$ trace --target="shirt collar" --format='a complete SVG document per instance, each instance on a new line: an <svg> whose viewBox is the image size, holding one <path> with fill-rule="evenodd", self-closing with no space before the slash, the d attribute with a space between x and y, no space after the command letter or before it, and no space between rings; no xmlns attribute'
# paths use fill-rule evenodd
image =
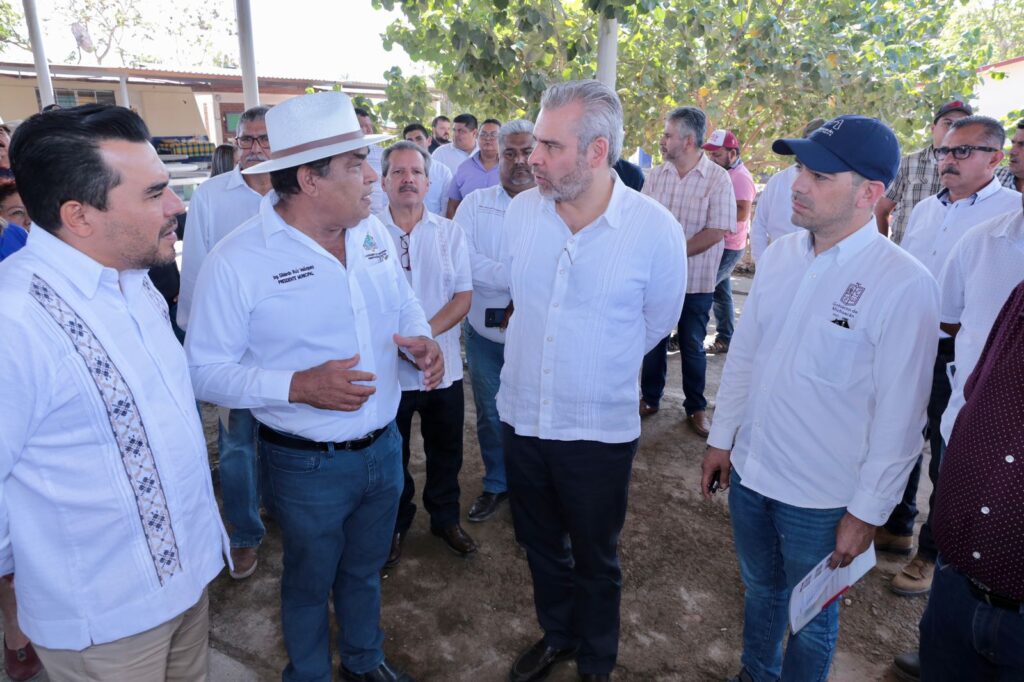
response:
<svg viewBox="0 0 1024 682"><path fill-rule="evenodd" d="M609 168L613 182L612 194L605 212L592 222L591 225L597 224L602 220L611 227L617 228L623 224L624 210L624 197L626 192L631 191L621 180L618 175L613 169ZM543 209L557 216L557 211L554 200L541 194L534 188L538 193L541 199Z"/></svg>
<svg viewBox="0 0 1024 682"><path fill-rule="evenodd" d="M259 212L261 217L262 229L265 241L269 247L270 240L273 235L286 229L288 225L281 217L274 208L278 202L279 198L275 190L270 190L261 200Z"/></svg>
<svg viewBox="0 0 1024 682"><path fill-rule="evenodd" d="M391 213L390 206L385 206L377 215L378 219L388 228L402 229L394 221ZM428 224L437 225L440 217L430 212L424 204L423 209L423 215L412 231L414 232L416 228L426 223Z"/></svg>
<svg viewBox="0 0 1024 682"><path fill-rule="evenodd" d="M874 220L872 220L822 254L826 253L835 252L835 259L837 264L842 265L846 263L873 241L877 237L881 237ZM804 238L807 250L813 256L813 248L812 233L808 230Z"/></svg>
<svg viewBox="0 0 1024 682"><path fill-rule="evenodd" d="M1007 217L1007 219L999 220L997 224L990 232L991 236L1002 238L1007 238L1015 242L1024 241L1024 214L1018 212L1013 215Z"/></svg>
<svg viewBox="0 0 1024 682"><path fill-rule="evenodd" d="M41 251L41 258L52 268L64 277L88 299L94 298L104 280L117 286L120 281L125 288L134 288L142 285L142 275L146 275L148 270L133 270L120 273L115 269L104 266L83 252L66 243L43 228L33 224L28 236L28 243L35 251Z"/></svg>
<svg viewBox="0 0 1024 682"><path fill-rule="evenodd" d="M973 194L959 201L969 201L969 205L973 206L979 202L984 200L996 193L1002 188L1002 184L994 175L990 182L982 188ZM949 201L949 189L943 188L936 196L941 203L945 206L949 206L955 202Z"/></svg>

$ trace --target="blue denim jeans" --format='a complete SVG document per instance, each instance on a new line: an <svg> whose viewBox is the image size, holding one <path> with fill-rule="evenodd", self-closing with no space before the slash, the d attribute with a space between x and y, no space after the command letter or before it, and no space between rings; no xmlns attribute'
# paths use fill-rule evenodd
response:
<svg viewBox="0 0 1024 682"><path fill-rule="evenodd" d="M735 324L735 314L731 282L731 274L744 253L743 249L724 249L716 281L716 286L713 296L713 309L716 322L716 340L721 340L727 343L731 342Z"/></svg>
<svg viewBox="0 0 1024 682"><path fill-rule="evenodd" d="M338 628L338 645L343 665L358 675L377 668L383 660L383 632L380 626L381 593L380 572L388 556L402 487L401 438L393 422L374 444L361 450L320 453L277 446L261 439L261 452L267 457L277 519L283 534L283 570L281 588L282 629L289 662L281 677L286 682L329 682L333 675L330 646L328 601L332 594Z"/></svg>
<svg viewBox="0 0 1024 682"><path fill-rule="evenodd" d="M682 383L684 395L684 408L687 415L706 409L707 402L704 395L706 366L704 343L713 300L713 293L687 293L677 329L682 363ZM650 406L659 407L667 378L667 336L644 357L641 375L641 397Z"/></svg>
<svg viewBox="0 0 1024 682"><path fill-rule="evenodd" d="M1024 679L1024 614L991 606L973 595L970 590L968 579L939 555L927 606L920 623L921 682L1018 682Z"/></svg>
<svg viewBox="0 0 1024 682"><path fill-rule="evenodd" d="M496 397L500 382L500 373L504 363L504 345L481 336L467 322L464 326L465 348L476 413L476 430L485 472L482 491L496 494L506 492L508 488L501 428L496 402Z"/></svg>
<svg viewBox="0 0 1024 682"><path fill-rule="evenodd" d="M824 509L799 508L766 497L743 486L737 471L733 471L729 493L729 506L740 572L745 587L742 664L755 682L824 682L827 678L839 630L839 601L826 608L795 635L790 635L783 658L783 641L789 627L788 606L791 590L810 570L835 549L836 527L846 508Z"/></svg>
<svg viewBox="0 0 1024 682"><path fill-rule="evenodd" d="M259 514L261 480L259 459L256 447L256 422L249 409L232 409L229 413L227 429L218 419L218 437L219 471L224 516L228 523L231 547L257 547L265 536L265 528Z"/></svg>

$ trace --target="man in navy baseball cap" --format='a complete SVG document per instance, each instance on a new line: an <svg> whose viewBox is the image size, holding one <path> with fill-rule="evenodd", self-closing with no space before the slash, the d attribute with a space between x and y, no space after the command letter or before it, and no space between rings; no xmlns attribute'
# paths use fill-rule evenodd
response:
<svg viewBox="0 0 1024 682"><path fill-rule="evenodd" d="M881 182L887 186L896 175L900 160L900 146L892 130L878 119L855 115L841 115L827 122L807 138L799 139L781 139L774 142L772 148L774 152L784 155L795 155L799 163L812 170L823 173L855 172L867 179Z"/></svg>

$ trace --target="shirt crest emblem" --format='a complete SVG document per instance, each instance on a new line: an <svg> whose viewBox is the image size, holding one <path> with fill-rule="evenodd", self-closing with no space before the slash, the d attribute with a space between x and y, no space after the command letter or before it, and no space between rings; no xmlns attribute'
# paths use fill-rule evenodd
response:
<svg viewBox="0 0 1024 682"><path fill-rule="evenodd" d="M856 305L865 291L865 287L858 283L852 283L847 288L840 300L843 305L852 306Z"/></svg>
<svg viewBox="0 0 1024 682"><path fill-rule="evenodd" d="M367 234L364 239L362 246L367 251L374 251L378 248L377 244L371 235Z"/></svg>

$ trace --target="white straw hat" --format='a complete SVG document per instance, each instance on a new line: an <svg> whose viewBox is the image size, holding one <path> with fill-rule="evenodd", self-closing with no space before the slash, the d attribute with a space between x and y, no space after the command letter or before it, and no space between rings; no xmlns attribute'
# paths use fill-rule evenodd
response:
<svg viewBox="0 0 1024 682"><path fill-rule="evenodd" d="M386 134L364 135L349 96L339 92L323 92L295 97L273 107L267 113L265 119L271 150L270 159L243 170L242 174L259 174L301 165L380 142L395 136Z"/></svg>

